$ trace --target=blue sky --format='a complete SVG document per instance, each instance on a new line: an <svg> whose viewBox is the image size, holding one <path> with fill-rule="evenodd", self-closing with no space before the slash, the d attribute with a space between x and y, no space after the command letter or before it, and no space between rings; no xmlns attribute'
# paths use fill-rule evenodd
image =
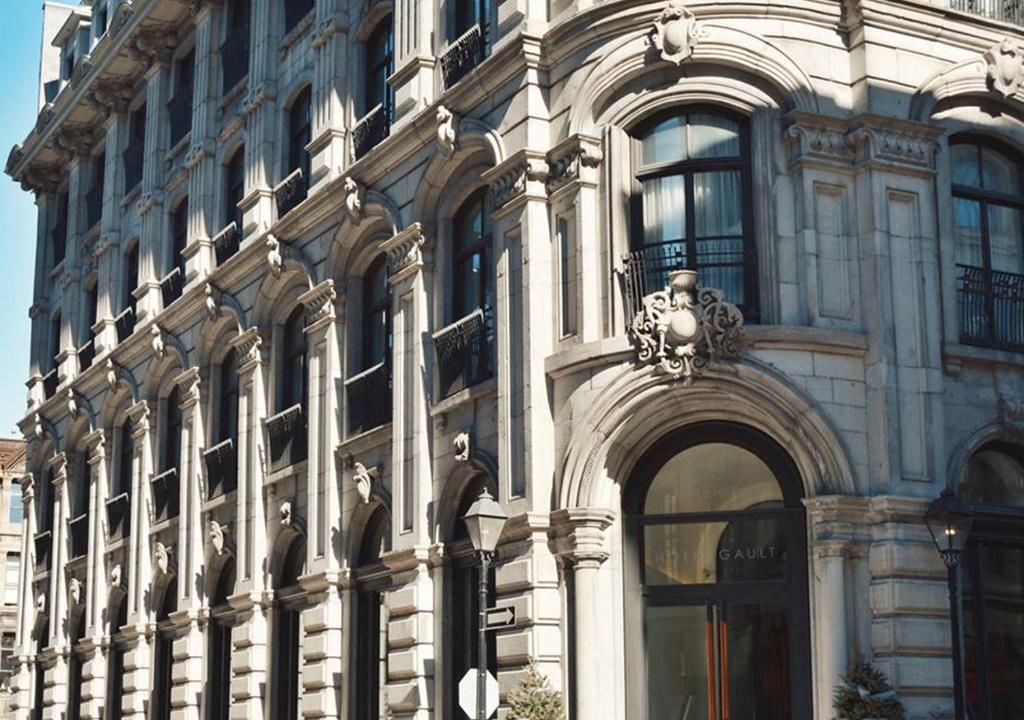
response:
<svg viewBox="0 0 1024 720"><path fill-rule="evenodd" d="M0 179L0 269L0 436L18 436L16 424L25 414L29 358L30 326L27 312L32 301L35 246L36 211L32 194L26 192L4 174ZM0 164L5 163L11 147L25 137L35 121L42 10L42 0L4 0L0 21L0 67L6 69L3 94L0 104Z"/></svg>

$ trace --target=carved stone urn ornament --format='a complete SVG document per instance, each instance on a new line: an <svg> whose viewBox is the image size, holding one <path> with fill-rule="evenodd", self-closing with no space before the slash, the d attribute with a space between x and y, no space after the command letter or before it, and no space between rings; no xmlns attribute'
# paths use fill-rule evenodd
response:
<svg viewBox="0 0 1024 720"><path fill-rule="evenodd" d="M1005 97L1009 97L1017 93L1024 81L1024 48L1007 37L1000 44L993 47L984 54L984 58L988 65L987 76L992 88Z"/></svg>
<svg viewBox="0 0 1024 720"><path fill-rule="evenodd" d="M703 287L697 284L697 272L692 270L669 272L671 286L643 297L643 308L634 318L630 328L630 334L641 362L656 364L666 373L683 379L687 386L712 362L722 357L733 357L738 354L742 331L743 315L736 306L725 301L723 293L716 289Z"/></svg>
<svg viewBox="0 0 1024 720"><path fill-rule="evenodd" d="M680 1L674 0L663 11L655 22L651 37L652 44L659 52L662 59L679 65L692 55L695 46L708 32L697 23L692 12L687 9Z"/></svg>

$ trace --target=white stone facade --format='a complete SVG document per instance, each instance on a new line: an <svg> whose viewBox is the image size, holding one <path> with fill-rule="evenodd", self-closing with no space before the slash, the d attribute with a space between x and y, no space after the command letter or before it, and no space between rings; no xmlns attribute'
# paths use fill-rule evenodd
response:
<svg viewBox="0 0 1024 720"><path fill-rule="evenodd" d="M39 214L28 410L21 426L29 442L15 718L58 720L70 711L73 658L81 658L80 718L109 718L112 699L125 719L153 716L159 637L171 638L170 716L174 720L210 717L210 636L219 612L231 628L229 718L276 718L274 633L281 606L299 608L299 716L361 720L353 700L372 660L356 652L360 592L380 592L386 652L380 671L380 718L454 718L453 570L467 551L454 537L467 489L486 476L512 517L499 550L495 602L517 608L517 624L496 634L498 679L504 694L517 684L531 658L566 695L572 718L630 720L646 717L636 703L622 497L639 461L661 436L684 426L721 421L753 427L785 450L798 472L806 511L810 693L792 716L829 720L835 681L858 653L875 660L898 688L911 718L951 717L953 674L945 571L922 520L929 501L965 474L968 457L991 440L1019 441L1024 351L961 343L950 138L968 133L1024 151L1024 31L1013 25L915 0L725 4L713 2L499 2L488 4L487 58L448 88L442 67L451 19L445 3L321 0L286 33L284 1L252 0L247 78L225 93L220 83L230 3L207 0L124 0L107 8L109 28L94 35L6 169L36 195ZM744 118L750 183L747 196L757 290L738 356L714 359L689 382L638 358L629 335L622 257L632 248L633 128L658 113L700 105ZM456 321L462 289L453 277L456 211L482 189L490 207L494 351L491 377L444 396L434 335ZM282 466L270 452L285 386L287 320L297 306L305 315L307 456ZM390 390L359 397L351 387L362 372L366 275L380 254L388 256L391 329ZM393 13L393 118L387 138L355 158L370 33ZM288 108L310 87L308 196L285 214L274 194L288 176ZM213 493L207 452L218 442L226 355L237 361L236 488ZM215 240L228 222L228 162L244 146L241 248L218 263ZM181 59L195 50L190 132L171 146L168 107ZM187 196L184 292L165 305L160 281L175 267L173 215ZM181 412L175 499L157 498L172 398ZM132 116L146 104L141 182L124 192ZM380 562L359 568L365 533L379 507L391 520ZM71 526L76 483L87 483L87 552L75 557ZM54 503L48 563L39 551L40 496ZM295 596L280 592L292 548L306 553ZM354 431L360 403L392 408L384 424ZM110 508L123 490L131 532L117 537ZM210 608L226 566L237 576L222 611ZM50 239L63 214L67 241L63 259L55 263ZM119 338L118 319L133 289L136 324ZM111 698L114 647L123 651L122 691ZM101 186L99 221L87 222L86 194ZM138 287L129 288L125 257L138 253ZM159 616L168 588L177 595L169 618ZM90 13L80 11L66 21L86 28ZM88 368L79 349L92 339Z"/></svg>

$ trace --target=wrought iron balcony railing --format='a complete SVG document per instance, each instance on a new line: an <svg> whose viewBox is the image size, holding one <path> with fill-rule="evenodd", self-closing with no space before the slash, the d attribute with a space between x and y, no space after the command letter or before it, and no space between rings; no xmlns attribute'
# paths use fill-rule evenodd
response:
<svg viewBox="0 0 1024 720"><path fill-rule="evenodd" d="M134 331L136 320L133 307L127 307L115 319L115 324L117 335L118 343L124 342Z"/></svg>
<svg viewBox="0 0 1024 720"><path fill-rule="evenodd" d="M483 28L479 24L473 26L451 44L441 57L442 72L445 88L450 88L481 63L486 56L486 35Z"/></svg>
<svg viewBox="0 0 1024 720"><path fill-rule="evenodd" d="M300 403L289 408L265 420L268 440L270 459L270 470L275 471L288 467L306 459L307 455L307 424L304 409Z"/></svg>
<svg viewBox="0 0 1024 720"><path fill-rule="evenodd" d="M181 297L184 286L184 278L180 268L175 268L161 280L160 285L164 308L168 307L176 300Z"/></svg>
<svg viewBox="0 0 1024 720"><path fill-rule="evenodd" d="M95 341L90 339L78 349L77 353L79 362L79 366L80 372L90 368L95 358Z"/></svg>
<svg viewBox="0 0 1024 720"><path fill-rule="evenodd" d="M444 398L487 379L492 376L492 334L489 308L480 308L433 334L433 340L437 362L440 397Z"/></svg>
<svg viewBox="0 0 1024 720"><path fill-rule="evenodd" d="M355 159L359 159L382 141L387 138L390 132L391 118L391 109L383 104L378 104L360 120L353 130L353 153Z"/></svg>
<svg viewBox="0 0 1024 720"><path fill-rule="evenodd" d="M226 94L240 82L248 74L249 54L249 34L241 33L235 34L231 32L219 49L222 74L222 94Z"/></svg>
<svg viewBox="0 0 1024 720"><path fill-rule="evenodd" d="M125 188L126 194L141 182L143 173L144 148L144 144L140 139L128 145L122 154L122 160L124 168Z"/></svg>
<svg viewBox="0 0 1024 720"><path fill-rule="evenodd" d="M242 237L237 224L233 221L213 238L216 259L218 266L222 265L239 250Z"/></svg>
<svg viewBox="0 0 1024 720"><path fill-rule="evenodd" d="M88 514L85 513L69 521L70 549L70 558L74 559L86 556L88 549L88 537L89 519Z"/></svg>
<svg viewBox="0 0 1024 720"><path fill-rule="evenodd" d="M130 532L130 495L125 491L106 501L106 507L108 530L108 536L110 540L115 540L128 537Z"/></svg>
<svg viewBox="0 0 1024 720"><path fill-rule="evenodd" d="M354 435L390 423L392 419L392 380L390 363L386 360L346 380L345 384L347 402L349 410L349 434Z"/></svg>
<svg viewBox="0 0 1024 720"><path fill-rule="evenodd" d="M44 399L50 399L55 395L58 385L58 371L55 367L43 376L43 381Z"/></svg>
<svg viewBox="0 0 1024 720"><path fill-rule="evenodd" d="M278 218L283 217L306 198L308 191L308 181L300 167L286 177L274 190L278 213Z"/></svg>
<svg viewBox="0 0 1024 720"><path fill-rule="evenodd" d="M85 196L85 227L89 230L100 222L102 214L103 199L101 187L93 187Z"/></svg>
<svg viewBox="0 0 1024 720"><path fill-rule="evenodd" d="M237 453L233 440L229 438L211 448L204 453L207 481L207 496L210 500L233 491L237 488Z"/></svg>
<svg viewBox="0 0 1024 720"><path fill-rule="evenodd" d="M962 343L1024 352L1024 275L999 271L992 271L972 266L958 265L959 276L958 287L960 338Z"/></svg>
<svg viewBox="0 0 1024 720"><path fill-rule="evenodd" d="M950 0L951 9L1017 25L1024 25L1024 4L1019 0Z"/></svg>
<svg viewBox="0 0 1024 720"><path fill-rule="evenodd" d="M49 569L51 563L52 543L52 533L49 529L35 535L33 540L35 553L35 570L40 570Z"/></svg>
<svg viewBox="0 0 1024 720"><path fill-rule="evenodd" d="M172 468L155 476L151 481L154 515L154 521L158 522L172 518L177 517L179 509L179 485L178 472L176 468Z"/></svg>
<svg viewBox="0 0 1024 720"><path fill-rule="evenodd" d="M168 102L166 107L169 119L170 137L170 146L174 146L179 142L190 132L192 123L192 111L193 97L191 92L177 94Z"/></svg>

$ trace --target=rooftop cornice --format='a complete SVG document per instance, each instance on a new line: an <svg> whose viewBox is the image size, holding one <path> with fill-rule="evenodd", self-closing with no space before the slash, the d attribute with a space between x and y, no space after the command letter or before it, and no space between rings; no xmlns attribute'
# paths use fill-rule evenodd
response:
<svg viewBox="0 0 1024 720"><path fill-rule="evenodd" d="M82 22L87 20L91 20L91 14L92 10L91 6L78 5L72 7L70 12L64 23L58 31L51 42L52 47L62 47L74 33Z"/></svg>

